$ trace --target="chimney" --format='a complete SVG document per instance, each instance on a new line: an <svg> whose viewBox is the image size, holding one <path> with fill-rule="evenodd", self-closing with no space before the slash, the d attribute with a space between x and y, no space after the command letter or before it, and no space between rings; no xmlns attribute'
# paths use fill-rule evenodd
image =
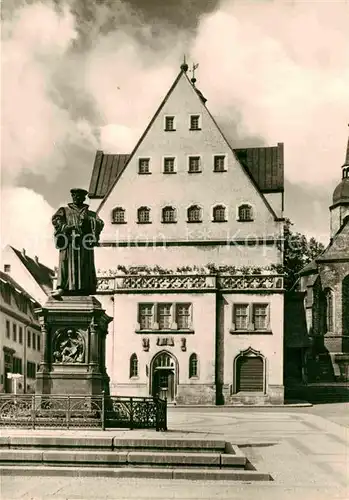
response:
<svg viewBox="0 0 349 500"><path fill-rule="evenodd" d="M39 265L39 260L38 256L35 255L34 259L36 264Z"/></svg>
<svg viewBox="0 0 349 500"><path fill-rule="evenodd" d="M21 254L22 252L22 254L25 258L26 254L26 251L23 247Z"/></svg>

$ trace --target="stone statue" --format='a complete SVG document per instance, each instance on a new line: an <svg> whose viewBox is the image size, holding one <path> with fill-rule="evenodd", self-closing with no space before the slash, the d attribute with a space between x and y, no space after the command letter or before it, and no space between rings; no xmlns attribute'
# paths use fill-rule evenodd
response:
<svg viewBox="0 0 349 500"><path fill-rule="evenodd" d="M59 208L52 218L56 247L59 251L59 263L57 284L57 288L52 294L53 297L58 298L63 295L79 295L86 296L96 293L97 281L94 260L94 247L98 244L100 235L104 225L103 221L98 217L96 213L88 209L88 205L84 203L87 193L85 189L71 189L72 201L67 206Z"/></svg>

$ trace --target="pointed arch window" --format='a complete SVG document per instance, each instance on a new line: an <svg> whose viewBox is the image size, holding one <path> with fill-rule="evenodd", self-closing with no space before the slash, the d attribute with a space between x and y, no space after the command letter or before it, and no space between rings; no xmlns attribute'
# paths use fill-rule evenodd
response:
<svg viewBox="0 0 349 500"><path fill-rule="evenodd" d="M138 223L142 224L146 224L151 222L150 219L150 209L147 207L140 207L137 212L138 222Z"/></svg>
<svg viewBox="0 0 349 500"><path fill-rule="evenodd" d="M112 211L112 222L115 224L121 224L125 223L125 209L124 209L121 207L115 207Z"/></svg>
<svg viewBox="0 0 349 500"><path fill-rule="evenodd" d="M135 353L131 355L130 360L130 378L139 376L138 375L138 359L136 354Z"/></svg>
<svg viewBox="0 0 349 500"><path fill-rule="evenodd" d="M192 206L188 208L187 213L188 218L188 222L202 222L202 212L201 208L197 205L192 205Z"/></svg>
<svg viewBox="0 0 349 500"><path fill-rule="evenodd" d="M326 312L326 331L329 332L333 332L334 324L333 317L334 319L334 308L333 291L330 289L326 289L325 292Z"/></svg>
<svg viewBox="0 0 349 500"><path fill-rule="evenodd" d="M253 213L251 205L247 204L243 204L239 206L238 211L238 220L241 221L252 221L253 219Z"/></svg>
<svg viewBox="0 0 349 500"><path fill-rule="evenodd" d="M198 358L196 353L192 353L189 358L189 378L193 378L198 377Z"/></svg>
<svg viewBox="0 0 349 500"><path fill-rule="evenodd" d="M175 223L177 220L176 210L175 208L171 206L167 206L162 209L162 222L165 223Z"/></svg>
<svg viewBox="0 0 349 500"><path fill-rule="evenodd" d="M213 208L213 222L226 222L226 208L222 205L218 205Z"/></svg>

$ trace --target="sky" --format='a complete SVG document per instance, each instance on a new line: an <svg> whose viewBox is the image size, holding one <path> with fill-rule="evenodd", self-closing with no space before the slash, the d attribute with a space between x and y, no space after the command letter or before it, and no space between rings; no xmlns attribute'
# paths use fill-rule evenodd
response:
<svg viewBox="0 0 349 500"><path fill-rule="evenodd" d="M272 145L283 142L285 146L285 216L294 221L294 229L327 243L329 236L329 207L333 190L340 180L349 130L349 2L345 0L323 1L243 0L167 0L4 0L2 12L1 95L1 225L2 245L11 244L39 257L45 264L54 265L57 258L52 242L51 215L59 205L68 201L70 186L88 187L96 149L117 153L129 153L177 75L185 52L189 63L198 63L197 85L208 100L207 106L229 138L233 147Z"/></svg>

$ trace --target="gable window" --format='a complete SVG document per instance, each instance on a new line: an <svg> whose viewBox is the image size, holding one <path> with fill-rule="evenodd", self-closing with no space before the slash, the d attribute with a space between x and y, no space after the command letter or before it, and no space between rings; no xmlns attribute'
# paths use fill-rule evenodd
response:
<svg viewBox="0 0 349 500"><path fill-rule="evenodd" d="M154 305L149 303L145 304L139 304L139 321L140 329L150 329L153 327L154 321Z"/></svg>
<svg viewBox="0 0 349 500"><path fill-rule="evenodd" d="M173 116L165 116L165 131L175 131L175 117Z"/></svg>
<svg viewBox="0 0 349 500"><path fill-rule="evenodd" d="M162 209L162 222L165 223L172 223L176 222L176 212L175 208L171 207L172 206L168 206Z"/></svg>
<svg viewBox="0 0 349 500"><path fill-rule="evenodd" d="M225 222L226 220L226 208L222 205L218 205L213 208L213 221L216 222Z"/></svg>
<svg viewBox="0 0 349 500"><path fill-rule="evenodd" d="M234 304L233 321L236 330L247 330L248 326L248 305L246 304Z"/></svg>
<svg viewBox="0 0 349 500"><path fill-rule="evenodd" d="M11 304L11 290L10 286L6 283L1 283L1 294L5 303L10 304Z"/></svg>
<svg viewBox="0 0 349 500"><path fill-rule="evenodd" d="M135 353L131 355L130 360L130 374L129 376L130 378L139 376L138 375L138 359L136 354Z"/></svg>
<svg viewBox="0 0 349 500"><path fill-rule="evenodd" d="M188 172L191 173L200 173L201 171L201 160L200 156L190 156L189 159Z"/></svg>
<svg viewBox="0 0 349 500"><path fill-rule="evenodd" d="M224 172L226 171L225 160L225 156L223 155L215 155L214 158L214 172Z"/></svg>
<svg viewBox="0 0 349 500"><path fill-rule="evenodd" d="M187 303L182 303L184 304L177 304L176 311L176 318L177 328L180 329L189 329L191 326L191 304Z"/></svg>
<svg viewBox="0 0 349 500"><path fill-rule="evenodd" d="M189 359L189 378L199 377L198 376L198 360L197 355L196 353L192 353Z"/></svg>
<svg viewBox="0 0 349 500"><path fill-rule="evenodd" d="M137 212L138 219L138 223L143 224L150 223L150 209L147 207L140 207Z"/></svg>
<svg viewBox="0 0 349 500"><path fill-rule="evenodd" d="M112 222L115 224L121 224L125 223L125 209L124 209L121 207L117 207L113 209L112 214Z"/></svg>
<svg viewBox="0 0 349 500"><path fill-rule="evenodd" d="M10 338L10 321L8 320L6 320L6 337L9 338Z"/></svg>
<svg viewBox="0 0 349 500"><path fill-rule="evenodd" d="M170 174L171 173L175 173L175 158L173 157L168 157L164 158L164 173Z"/></svg>
<svg viewBox="0 0 349 500"><path fill-rule="evenodd" d="M148 158L140 158L138 164L138 173L141 174L149 174L150 172L150 159Z"/></svg>
<svg viewBox="0 0 349 500"><path fill-rule="evenodd" d="M201 124L200 115L191 115L190 118L190 130L201 130Z"/></svg>
<svg viewBox="0 0 349 500"><path fill-rule="evenodd" d="M267 322L268 316L268 305L266 304L253 304L252 321L255 330L266 330L268 321Z"/></svg>
<svg viewBox="0 0 349 500"><path fill-rule="evenodd" d="M241 221L252 221L253 219L252 207L251 206L247 204L242 204L244 205L240 205L238 209L238 220Z"/></svg>
<svg viewBox="0 0 349 500"><path fill-rule="evenodd" d="M202 222L202 212L201 208L197 205L192 205L194 206L189 207L187 212L188 218L188 222Z"/></svg>
<svg viewBox="0 0 349 500"><path fill-rule="evenodd" d="M158 304L158 319L159 329L171 329L172 313L171 308L171 304Z"/></svg>

